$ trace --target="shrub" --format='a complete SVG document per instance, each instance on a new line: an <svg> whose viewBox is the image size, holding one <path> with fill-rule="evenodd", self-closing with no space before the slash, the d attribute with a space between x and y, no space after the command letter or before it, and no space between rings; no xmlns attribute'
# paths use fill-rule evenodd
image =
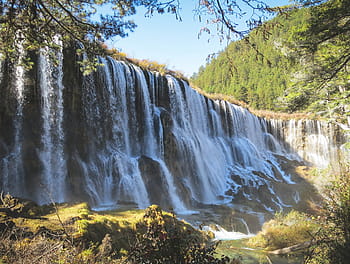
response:
<svg viewBox="0 0 350 264"><path fill-rule="evenodd" d="M335 263L340 264L344 264L349 263L350 255L350 174L350 167L347 163L342 169L341 172L326 190L325 194L323 218L323 228L317 234L314 239L314 244L310 249L304 263L331 264Z"/></svg>
<svg viewBox="0 0 350 264"><path fill-rule="evenodd" d="M170 217L166 217L158 206L153 205L146 209L143 221L139 224L139 228L145 230L146 232L138 237L138 239L128 254L128 261L133 264L140 263L146 263L153 264L157 263L170 264L170 263L185 264L189 263L194 264L202 264L209 263L214 264L228 263L229 259L226 257L218 258L214 257L215 251L215 244L207 246L202 239L193 233L194 229L189 229L179 221L177 221L174 214Z"/></svg>
<svg viewBox="0 0 350 264"><path fill-rule="evenodd" d="M285 215L281 213L276 214L275 218L265 223L262 228L262 231L258 233L258 235L250 239L247 243L251 246L264 248L268 250L271 250L283 248L299 244L308 241L312 240L313 236L317 231L319 227L316 223L305 214L296 211L292 211Z"/></svg>
<svg viewBox="0 0 350 264"><path fill-rule="evenodd" d="M216 264L227 263L230 259L223 257L219 258L215 257L216 244L207 245L208 236L183 221L177 220L174 214L163 212L159 207L154 205L146 209L142 218L142 211L115 211L101 214L89 211L86 205L82 204L70 206L63 204L57 208L56 214L51 214L39 219L34 219L22 217L12 218L8 215L0 222L0 263L43 264L53 263L68 264L127 264L142 263L146 264L159 263L165 264L170 263L175 264ZM57 218L59 214L61 226L57 226ZM79 218L83 214L85 219ZM34 226L39 226L35 230ZM129 219L133 218L134 222Z"/></svg>

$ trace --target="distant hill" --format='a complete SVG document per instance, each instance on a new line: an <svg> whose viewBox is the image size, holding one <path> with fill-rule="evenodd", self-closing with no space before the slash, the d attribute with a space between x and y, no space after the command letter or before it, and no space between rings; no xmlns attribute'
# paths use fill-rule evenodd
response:
<svg viewBox="0 0 350 264"><path fill-rule="evenodd" d="M193 75L191 80L194 85L199 87L208 93L218 93L232 96L236 99L243 101L253 108L287 112L305 111L314 113L343 122L350 118L349 66L350 56L350 20L347 12L350 8L344 0L330 0L324 4L314 7L293 10L284 15L280 15L264 24L265 30L259 29L253 31L244 39L230 43L225 50L221 52L204 67L200 68L198 73Z"/></svg>
<svg viewBox="0 0 350 264"><path fill-rule="evenodd" d="M266 23L271 27L267 40L264 32L255 30L249 34L249 42L245 39L233 42L215 58L210 61L205 67L201 67L197 75L193 76L192 80L195 85L208 92L232 95L237 99L247 103L254 108L275 110L279 107L277 98L283 95L284 92L289 86L294 73L299 69L300 65L292 52L285 43L290 39L290 32L294 31L296 27L300 27L304 25L309 13L306 9L292 11L287 18L280 16Z"/></svg>

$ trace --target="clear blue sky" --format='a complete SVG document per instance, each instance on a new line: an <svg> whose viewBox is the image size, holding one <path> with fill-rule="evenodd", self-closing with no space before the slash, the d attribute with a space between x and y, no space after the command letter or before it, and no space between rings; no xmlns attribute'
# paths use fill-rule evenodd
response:
<svg viewBox="0 0 350 264"><path fill-rule="evenodd" d="M160 15L156 14L150 18L144 16L144 10L139 9L136 15L129 18L135 21L137 27L134 32L130 32L128 37L107 42L109 47L114 47L124 52L131 58L155 60L160 63L167 64L169 69L178 70L182 72L189 77L198 70L201 65L205 65L208 55L224 49L228 42L220 43L219 38L204 33L198 38L201 27L205 26L204 22L200 23L194 15L193 11L196 1L192 0L184 0L180 2L182 8L180 11L182 21L178 21L175 17L170 14L166 14ZM288 4L288 0L266 0L266 3L272 6ZM216 35L213 31L212 35Z"/></svg>

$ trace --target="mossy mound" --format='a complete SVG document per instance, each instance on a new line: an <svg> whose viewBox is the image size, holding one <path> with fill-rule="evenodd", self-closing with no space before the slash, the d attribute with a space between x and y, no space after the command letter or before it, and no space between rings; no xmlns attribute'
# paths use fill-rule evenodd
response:
<svg viewBox="0 0 350 264"><path fill-rule="evenodd" d="M49 205L39 206L32 202L23 205L20 200L12 197L13 205L4 204L0 206L1 217L0 222L0 235L4 238L0 243L0 263L17 263L21 260L25 259L24 263L32 263L36 259L43 259L44 263L121 263L118 261L128 261L124 263L133 263L150 257L158 260L167 259L171 261L175 258L181 259L180 263L198 263L185 261L193 261L193 253L205 257L213 253L212 247L209 246L210 234L197 230L184 221L177 219L173 213L162 211L159 206L153 205L145 210L117 210L100 212L92 211L86 203Z"/></svg>

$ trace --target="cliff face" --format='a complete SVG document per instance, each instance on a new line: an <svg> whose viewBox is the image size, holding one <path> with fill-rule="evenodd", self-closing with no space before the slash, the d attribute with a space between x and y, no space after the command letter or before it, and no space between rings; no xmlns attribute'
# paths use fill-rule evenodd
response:
<svg viewBox="0 0 350 264"><path fill-rule="evenodd" d="M305 160L319 166L324 166L337 159L338 151L343 139L336 135L337 128L317 121L277 121L258 118L245 109L222 101L213 101L199 94L184 81L172 77L144 71L137 67L108 58L99 58L101 65L92 75L81 76L75 55L68 50L62 54L57 54L58 63L53 63L44 52L36 58L36 66L27 73L21 66L2 64L0 88L0 189L18 196L27 197L39 202L84 200L99 208L134 204L142 209L153 203L172 207L178 212L185 212L206 204L248 205L254 204L263 211L274 211L297 204L301 198L297 187L300 181L285 164L301 165Z"/></svg>

